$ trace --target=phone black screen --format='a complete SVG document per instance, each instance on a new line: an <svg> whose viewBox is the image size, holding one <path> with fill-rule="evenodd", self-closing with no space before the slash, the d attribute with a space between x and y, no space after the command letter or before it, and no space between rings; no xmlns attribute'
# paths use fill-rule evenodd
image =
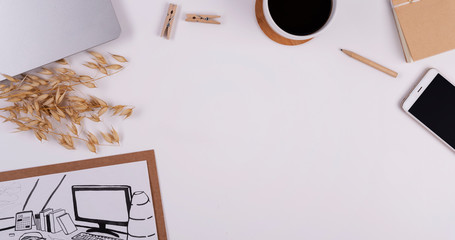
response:
<svg viewBox="0 0 455 240"><path fill-rule="evenodd" d="M435 133L453 148L455 149L455 86L453 85L443 77L438 74L432 82L428 86L409 110L410 113Z"/></svg>

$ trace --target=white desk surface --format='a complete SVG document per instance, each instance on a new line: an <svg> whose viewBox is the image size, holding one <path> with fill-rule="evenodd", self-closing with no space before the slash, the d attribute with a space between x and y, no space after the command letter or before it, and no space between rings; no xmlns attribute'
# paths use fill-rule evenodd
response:
<svg viewBox="0 0 455 240"><path fill-rule="evenodd" d="M281 46L268 39L258 27L254 12L254 0L174 0L180 7L173 39L169 41L159 37L168 2L164 0L141 0L129 1L113 0L123 31L121 38L95 49L100 51L119 53L129 58L130 63L125 71L99 84L96 94L112 102L137 106L133 118L118 124L123 140L120 147L103 147L98 155L89 152L82 146L78 151L68 151L54 142L41 144L29 133L14 133L12 124L0 124L1 171L151 149L156 149L157 161L169 239L310 239L314 240L365 239L454 239L455 232L455 155L401 110L400 105L402 99L428 68L436 68L455 81L455 51L410 64L405 63L388 0L339 0L335 22L326 33L304 45L293 47ZM349 49L386 65L401 73L397 80L364 65L340 53L339 48ZM210 25L184 22L184 13L214 13L222 15L222 25Z"/></svg>

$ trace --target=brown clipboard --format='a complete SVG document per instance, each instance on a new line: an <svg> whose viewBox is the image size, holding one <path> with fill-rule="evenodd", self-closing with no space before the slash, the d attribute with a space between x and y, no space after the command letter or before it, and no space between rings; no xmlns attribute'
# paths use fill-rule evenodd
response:
<svg viewBox="0 0 455 240"><path fill-rule="evenodd" d="M29 168L4 172L0 172L0 182L15 180L53 174L96 168L121 164L137 162L145 160L147 163L154 208L155 218L158 235L158 240L167 240L167 237L162 204L158 177L156 164L155 155L153 150L132 153L98 158L51 165Z"/></svg>

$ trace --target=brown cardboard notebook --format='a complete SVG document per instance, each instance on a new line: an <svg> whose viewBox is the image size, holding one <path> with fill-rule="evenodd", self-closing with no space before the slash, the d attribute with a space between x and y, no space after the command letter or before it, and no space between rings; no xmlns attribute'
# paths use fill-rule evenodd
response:
<svg viewBox="0 0 455 240"><path fill-rule="evenodd" d="M455 0L391 0L392 6L397 27L399 33L405 56L407 62L415 61L441 53L451 50L455 48Z"/></svg>

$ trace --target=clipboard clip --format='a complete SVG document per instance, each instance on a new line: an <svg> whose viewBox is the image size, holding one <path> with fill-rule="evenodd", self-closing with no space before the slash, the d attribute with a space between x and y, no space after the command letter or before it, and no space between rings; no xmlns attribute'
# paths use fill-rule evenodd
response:
<svg viewBox="0 0 455 240"><path fill-rule="evenodd" d="M177 8L177 5L173 4L170 4L169 7L164 24L161 34L162 37L164 37L169 40L171 36L173 23L174 22Z"/></svg>
<svg viewBox="0 0 455 240"><path fill-rule="evenodd" d="M213 19L220 18L220 16L216 15L209 15L191 14L187 14L186 17L187 15L186 21L191 22L207 23L214 24L219 24L221 23Z"/></svg>

